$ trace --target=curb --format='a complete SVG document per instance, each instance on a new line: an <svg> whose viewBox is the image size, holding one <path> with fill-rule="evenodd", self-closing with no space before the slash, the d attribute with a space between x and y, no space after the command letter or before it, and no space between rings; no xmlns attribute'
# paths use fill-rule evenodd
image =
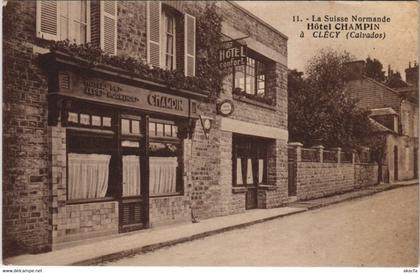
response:
<svg viewBox="0 0 420 273"><path fill-rule="evenodd" d="M182 243L199 239L224 232L242 228L250 226L256 224L287 216L304 212L308 210L307 208L302 208L298 211L289 212L284 214L272 216L265 218L259 219L249 222L238 224L196 234L188 236L182 237L178 239L142 246L140 247L104 255L76 262L69 264L70 265L78 266L97 265L101 263L108 262L119 259L140 254L142 254L160 249L166 247Z"/></svg>

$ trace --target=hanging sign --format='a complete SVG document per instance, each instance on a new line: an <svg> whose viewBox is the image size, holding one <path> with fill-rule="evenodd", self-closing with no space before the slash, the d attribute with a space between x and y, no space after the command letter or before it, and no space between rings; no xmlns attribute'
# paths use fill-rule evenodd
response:
<svg viewBox="0 0 420 273"><path fill-rule="evenodd" d="M199 115L201 123L206 139L208 139L208 135L212 126L212 124L213 118L205 116Z"/></svg>
<svg viewBox="0 0 420 273"><path fill-rule="evenodd" d="M246 63L246 56L247 46L244 44L239 43L237 40L231 40L233 41L229 41L223 42L221 47L219 50L219 69L223 69L235 66L245 65Z"/></svg>
<svg viewBox="0 0 420 273"><path fill-rule="evenodd" d="M231 115L234 111L234 105L232 101L227 99L221 102L217 105L217 112L221 115L226 117Z"/></svg>

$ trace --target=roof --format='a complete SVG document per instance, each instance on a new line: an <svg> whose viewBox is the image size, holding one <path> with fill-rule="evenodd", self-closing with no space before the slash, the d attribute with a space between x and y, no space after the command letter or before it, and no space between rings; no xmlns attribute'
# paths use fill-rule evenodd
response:
<svg viewBox="0 0 420 273"><path fill-rule="evenodd" d="M396 132L384 126L378 122L371 118L368 119L373 127L374 132L380 133L384 133L397 134Z"/></svg>
<svg viewBox="0 0 420 273"><path fill-rule="evenodd" d="M370 109L371 113L370 116L375 116L392 115L398 115L398 114L393 108L389 107L384 107L386 108L378 108Z"/></svg>
<svg viewBox="0 0 420 273"><path fill-rule="evenodd" d="M379 86L380 86L393 93L399 96L403 96L400 93L393 88L389 87L386 85L377 81L376 80L366 76L363 76L363 78L368 80L374 83Z"/></svg>

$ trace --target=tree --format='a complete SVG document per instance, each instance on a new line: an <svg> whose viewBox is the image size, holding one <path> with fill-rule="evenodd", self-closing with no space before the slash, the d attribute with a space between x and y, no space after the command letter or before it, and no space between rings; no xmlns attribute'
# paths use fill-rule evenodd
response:
<svg viewBox="0 0 420 273"><path fill-rule="evenodd" d="M381 62L375 58L372 60L369 56L366 60L366 76L376 80L376 81L380 82L384 82L385 80L385 71L383 71L383 66Z"/></svg>
<svg viewBox="0 0 420 273"><path fill-rule="evenodd" d="M318 52L309 62L307 66L307 78L303 78L303 73L295 70L289 72L288 77L289 109L289 132L291 141L300 141L306 146L317 144L321 144L328 147L337 147L352 148L357 144L361 142L371 130L369 121L368 112L360 109L356 106L356 101L347 96L344 91L344 87L346 75L345 63L351 60L349 52L341 52L330 49L325 49Z"/></svg>

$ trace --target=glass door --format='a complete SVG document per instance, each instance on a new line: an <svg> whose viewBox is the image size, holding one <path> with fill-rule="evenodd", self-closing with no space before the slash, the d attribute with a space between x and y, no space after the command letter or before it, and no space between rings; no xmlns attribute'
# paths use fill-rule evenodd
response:
<svg viewBox="0 0 420 273"><path fill-rule="evenodd" d="M125 232L145 228L147 224L148 212L148 196L144 188L145 177L145 157L144 140L145 136L144 131L144 125L141 116L131 115L121 115L120 120L120 143L121 165L121 189L120 212L120 231Z"/></svg>

